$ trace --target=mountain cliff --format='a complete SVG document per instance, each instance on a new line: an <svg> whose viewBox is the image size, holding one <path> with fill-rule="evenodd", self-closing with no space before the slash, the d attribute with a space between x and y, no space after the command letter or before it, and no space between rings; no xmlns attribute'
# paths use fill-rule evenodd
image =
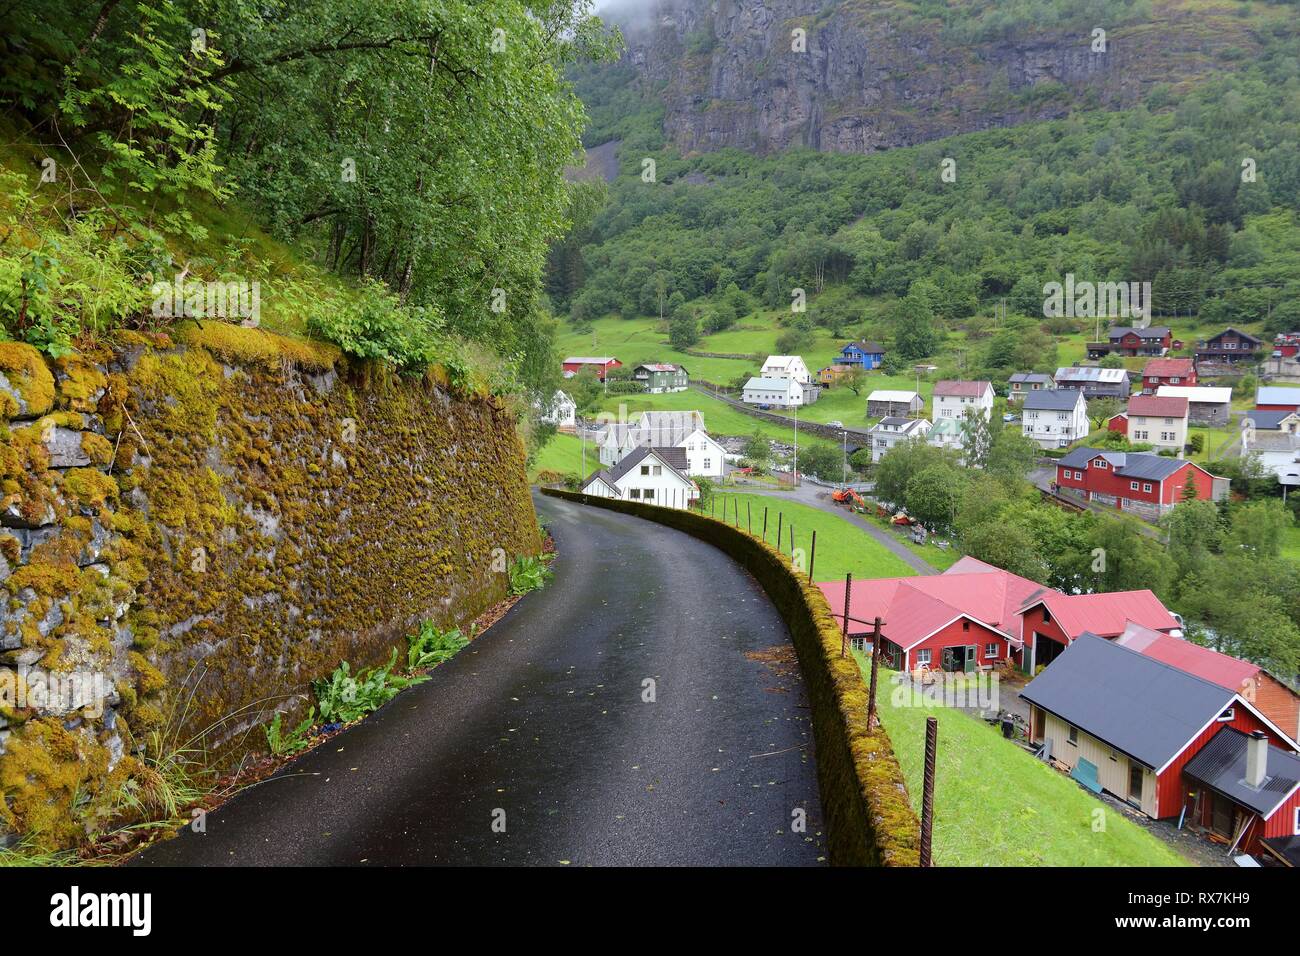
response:
<svg viewBox="0 0 1300 956"><path fill-rule="evenodd" d="M605 15L622 26L628 48L618 69L635 71L634 87L645 100L663 104L662 133L684 153L731 146L762 153L799 145L832 152L862 153L922 142L949 135L1064 116L1074 109L1131 107L1160 83L1176 94L1180 86L1259 51L1261 31L1271 30L1284 11L1277 6L1171 0L1094 0L1058 6L1041 2L869 2L865 0L658 0L633 19L615 8Z"/></svg>

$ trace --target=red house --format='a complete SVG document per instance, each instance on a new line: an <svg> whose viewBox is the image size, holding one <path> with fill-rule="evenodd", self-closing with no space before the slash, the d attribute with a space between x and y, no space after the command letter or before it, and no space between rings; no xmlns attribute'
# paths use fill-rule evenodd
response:
<svg viewBox="0 0 1300 956"><path fill-rule="evenodd" d="M1155 394L1158 388L1163 385L1188 387L1196 385L1197 377L1193 360L1182 358L1159 358L1148 361L1142 372L1142 391L1147 394Z"/></svg>
<svg viewBox="0 0 1300 956"><path fill-rule="evenodd" d="M1300 741L1300 694L1253 662L1239 659L1179 637L1130 622L1124 633L1115 639L1118 644L1236 692L1292 738Z"/></svg>
<svg viewBox="0 0 1300 956"><path fill-rule="evenodd" d="M954 671L969 671L994 666L1019 657L1021 638L1020 607L1033 595L1043 591L1042 585L966 556L940 575L853 581L850 598L848 635L856 647L863 647L875 616L882 619L882 662L895 669L908 670L924 667ZM845 598L844 581L819 583L835 615L842 618Z"/></svg>
<svg viewBox="0 0 1300 956"><path fill-rule="evenodd" d="M609 371L622 365L620 361L613 357L565 357L562 366L564 378L569 378L588 367L595 368L598 379L604 382Z"/></svg>
<svg viewBox="0 0 1300 956"><path fill-rule="evenodd" d="M1171 329L1164 327L1135 328L1131 327L1113 327L1108 331L1108 342L1086 343L1089 358L1100 358L1107 354L1118 354L1132 357L1142 355L1162 356L1172 347Z"/></svg>
<svg viewBox="0 0 1300 956"><path fill-rule="evenodd" d="M1169 511L1181 500L1190 474L1198 500L1220 500L1227 494L1228 480L1213 475L1200 466L1187 460L1147 453L1117 452L1082 447L1073 450L1057 462L1057 486L1063 491L1072 492L1085 500L1103 503L1152 520Z"/></svg>
<svg viewBox="0 0 1300 956"><path fill-rule="evenodd" d="M1084 633L1048 668L1025 687L1019 696L1031 705L1030 736L1054 760L1068 768L1072 777L1094 792L1107 791L1153 819L1184 817L1192 826L1216 832L1242 852L1289 852L1300 834L1300 765L1296 742L1237 693L1094 634Z"/></svg>

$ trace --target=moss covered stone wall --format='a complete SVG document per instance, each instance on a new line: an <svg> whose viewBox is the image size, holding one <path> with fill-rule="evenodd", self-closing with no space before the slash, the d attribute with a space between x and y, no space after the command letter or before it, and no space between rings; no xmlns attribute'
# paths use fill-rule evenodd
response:
<svg viewBox="0 0 1300 956"><path fill-rule="evenodd" d="M271 710L300 707L308 684L346 659L359 666L382 661L420 619L463 624L508 593L507 561L541 547L513 416L489 397L454 394L434 369L419 381L347 362L332 348L285 340L259 330L209 323L164 336L129 338L111 348L50 362L23 344L0 343L0 814L0 841L28 833L43 847L70 846L148 796L157 771L147 757L210 727L202 742L218 757L234 752Z"/></svg>

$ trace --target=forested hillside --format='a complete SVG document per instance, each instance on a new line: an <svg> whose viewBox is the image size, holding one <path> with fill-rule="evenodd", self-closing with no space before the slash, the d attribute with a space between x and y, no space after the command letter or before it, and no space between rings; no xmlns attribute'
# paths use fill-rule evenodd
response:
<svg viewBox="0 0 1300 956"><path fill-rule="evenodd" d="M665 316L673 321L674 342L686 346L759 307L776 310L793 346L814 327L884 339L905 359L937 355L946 333L957 331L976 344L968 358L991 375L1055 362L1050 338L1018 316L1042 319L1043 285L1071 273L1083 280L1151 281L1157 318L1195 317L1197 323L1263 324L1274 331L1300 324L1300 143L1300 29L1273 5L1245 4L1232 17L1258 45L1258 54L1178 85L1155 84L1123 109L1089 109L1086 101L1073 102L1065 118L1030 122L867 155L842 155L799 148L761 156L731 148L682 154L665 134L665 107L632 61L575 71L593 120L586 144L617 143L621 173L589 207L593 211L552 255L547 290L578 327L602 316ZM994 12L984 18L951 21L941 32L945 43L962 43L962 24L993 31ZM804 289L811 300L805 315L790 312L793 289ZM1047 331L1084 332L1077 321ZM1131 6L1125 22L1142 18L1142 5ZM652 183L643 176L646 159L654 162ZM1028 16L1024 7L996 15Z"/></svg>

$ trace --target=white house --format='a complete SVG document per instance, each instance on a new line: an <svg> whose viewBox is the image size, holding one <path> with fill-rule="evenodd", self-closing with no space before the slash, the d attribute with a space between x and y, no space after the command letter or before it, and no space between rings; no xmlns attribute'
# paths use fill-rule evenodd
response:
<svg viewBox="0 0 1300 956"><path fill-rule="evenodd" d="M1189 406L1187 398L1181 396L1135 395L1129 401L1126 414L1128 440L1134 443L1148 443L1158 450L1171 449L1181 453L1187 441Z"/></svg>
<svg viewBox="0 0 1300 956"><path fill-rule="evenodd" d="M602 466L613 467L642 445L635 425L612 423L606 427L599 440L599 459Z"/></svg>
<svg viewBox="0 0 1300 956"><path fill-rule="evenodd" d="M991 381L970 381L944 380L935 383L933 391L933 416L935 420L948 419L964 420L967 410L971 408L979 409L986 421L991 419L994 400L994 391Z"/></svg>
<svg viewBox="0 0 1300 956"><path fill-rule="evenodd" d="M686 473L691 476L701 476L711 478L720 478L724 475L725 449L702 429L697 429L675 447L685 450L687 458Z"/></svg>
<svg viewBox="0 0 1300 956"><path fill-rule="evenodd" d="M930 422L924 419L913 419L897 417L886 417L867 431L871 439L872 461L877 462L891 449L898 444L912 439L926 436L931 428Z"/></svg>
<svg viewBox="0 0 1300 956"><path fill-rule="evenodd" d="M764 363L758 377L762 378L783 379L790 379L803 383L809 383L813 381L813 377L801 356L769 355Z"/></svg>
<svg viewBox="0 0 1300 956"><path fill-rule="evenodd" d="M965 420L949 417L943 417L935 420L927 435L927 444L937 447L960 451L964 448L965 434Z"/></svg>
<svg viewBox="0 0 1300 956"><path fill-rule="evenodd" d="M549 403L542 403L541 420L553 424L562 429L576 427L576 404L572 398L562 390L557 390Z"/></svg>
<svg viewBox="0 0 1300 956"><path fill-rule="evenodd" d="M764 377L753 377L746 382L742 394L742 401L748 404L782 407L798 407L805 404L805 385L796 379Z"/></svg>
<svg viewBox="0 0 1300 956"><path fill-rule="evenodd" d="M687 508L699 495L698 489L685 473L687 458L685 450L678 448L650 448L642 447L628 455L614 467L595 471L584 483L580 490L593 496L614 498L682 509Z"/></svg>
<svg viewBox="0 0 1300 956"><path fill-rule="evenodd" d="M1041 448L1063 448L1087 436L1089 429L1086 400L1082 389L1063 388L1032 391L1025 395L1022 404L1022 434L1038 443Z"/></svg>

